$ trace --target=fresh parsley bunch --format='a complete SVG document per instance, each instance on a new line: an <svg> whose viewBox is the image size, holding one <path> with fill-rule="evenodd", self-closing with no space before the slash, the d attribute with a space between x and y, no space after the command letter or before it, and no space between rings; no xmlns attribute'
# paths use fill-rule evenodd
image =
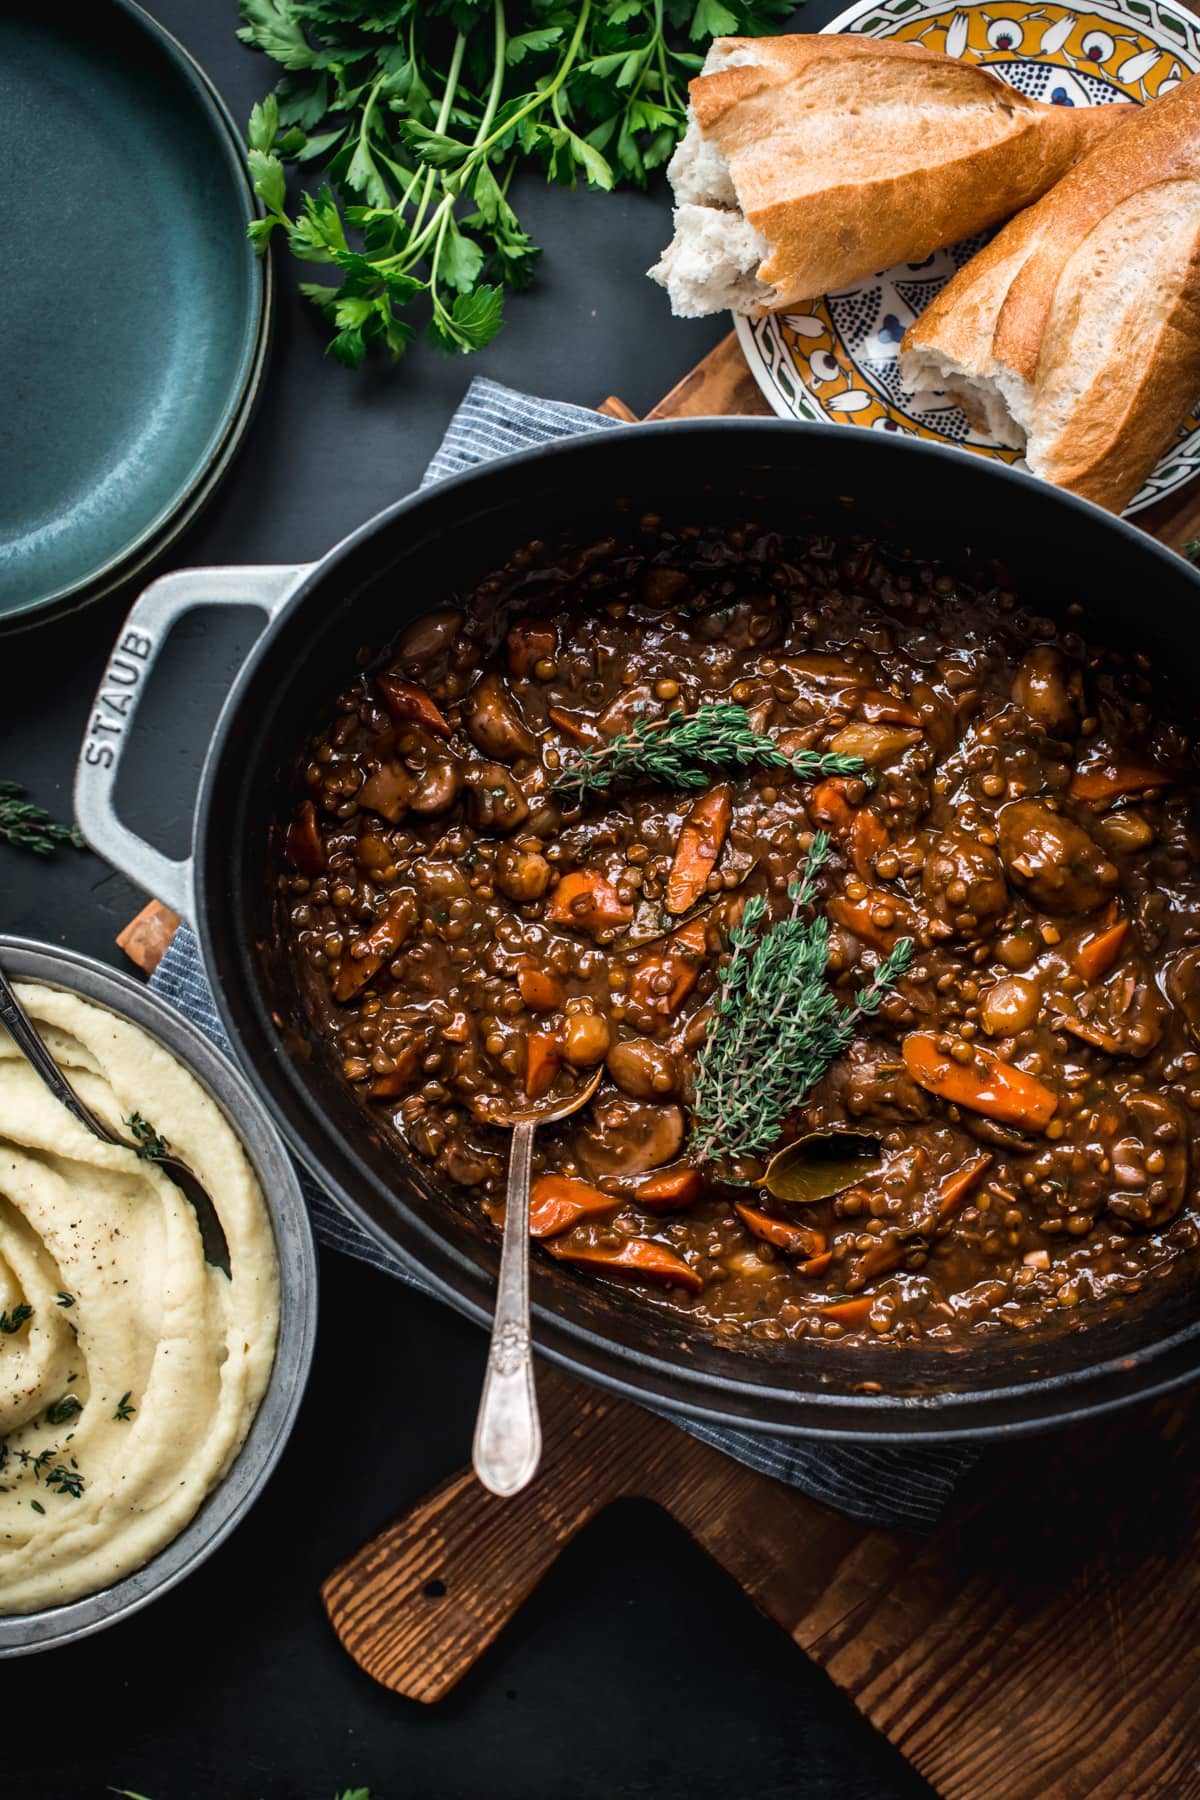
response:
<svg viewBox="0 0 1200 1800"><path fill-rule="evenodd" d="M449 352L479 350L500 330L505 289L528 286L540 251L524 230L507 196L515 170L529 162L541 165L550 181L608 189L626 181L640 185L669 157L684 127L687 84L715 35L758 35L793 8L796 0L240 0L243 41L265 52L286 70L273 93L253 110L249 123L250 171L266 214L248 229L260 251L279 227L299 261L332 266L338 281L300 284L333 327L332 354L354 368L374 341L398 358L416 334L408 312L420 296L427 303L429 340ZM318 164L326 181L289 213L285 164Z"/></svg>

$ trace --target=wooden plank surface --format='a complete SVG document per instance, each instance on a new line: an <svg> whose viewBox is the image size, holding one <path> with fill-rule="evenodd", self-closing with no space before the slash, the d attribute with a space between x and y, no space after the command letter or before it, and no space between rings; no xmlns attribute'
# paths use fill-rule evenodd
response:
<svg viewBox="0 0 1200 1800"><path fill-rule="evenodd" d="M322 1590L326 1611L346 1650L377 1682L416 1701L435 1702L476 1662L569 1541L614 1499L633 1495L662 1505L948 1800L1199 1800L1200 1572L1195 1550L1200 1518L1200 1411L1194 1403L1166 1407L1117 1431L1108 1423L1008 1448L947 1522L929 1540L867 1528L731 1460L653 1415L541 1366L538 1377L546 1451L536 1484L512 1501L498 1501L463 1469L333 1572Z"/></svg>
<svg viewBox="0 0 1200 1800"><path fill-rule="evenodd" d="M1011 1446L929 1540L869 1529L723 1456L663 1420L543 1366L538 1374L547 1451L536 1484L512 1501L495 1500L463 1469L335 1570L322 1590L327 1612L344 1645L374 1679L410 1698L432 1703L448 1691L485 1651L569 1541L613 1499L634 1495L661 1505L834 1682L947 1800L1200 1800L1200 1402L1184 1401L1128 1418ZM769 412L732 333L647 416L656 418ZM141 969L154 968L179 921L153 901L117 940ZM1196 485L1137 521L1176 548L1200 532L1200 489ZM611 396L601 410L632 420L625 403Z"/></svg>

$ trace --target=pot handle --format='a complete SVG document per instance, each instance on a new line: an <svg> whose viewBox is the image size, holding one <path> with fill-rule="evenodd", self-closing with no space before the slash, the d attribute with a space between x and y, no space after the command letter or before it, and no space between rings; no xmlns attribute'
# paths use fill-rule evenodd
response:
<svg viewBox="0 0 1200 1800"><path fill-rule="evenodd" d="M273 620L307 573L309 565L187 568L161 576L141 593L126 618L99 685L76 768L74 804L77 823L90 847L124 874L187 921L192 919L192 857L172 859L134 833L117 816L112 797L130 729L158 654L178 619L193 608L214 605L253 606Z"/></svg>

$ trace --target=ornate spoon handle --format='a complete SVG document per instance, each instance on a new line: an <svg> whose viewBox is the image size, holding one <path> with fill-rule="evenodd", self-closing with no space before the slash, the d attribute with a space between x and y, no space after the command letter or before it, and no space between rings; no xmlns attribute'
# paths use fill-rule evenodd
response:
<svg viewBox="0 0 1200 1800"><path fill-rule="evenodd" d="M535 1388L529 1313L529 1225L531 1160L536 1121L522 1121L514 1127L509 1162L506 1211L495 1311L488 1361L473 1444L473 1464L478 1478L492 1493L505 1497L518 1493L534 1477L541 1455L542 1441Z"/></svg>

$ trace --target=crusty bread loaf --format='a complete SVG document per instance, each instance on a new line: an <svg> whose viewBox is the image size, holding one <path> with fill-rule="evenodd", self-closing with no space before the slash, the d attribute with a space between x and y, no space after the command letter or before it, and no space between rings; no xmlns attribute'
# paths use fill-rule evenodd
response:
<svg viewBox="0 0 1200 1800"><path fill-rule="evenodd" d="M807 34L760 39L717 39L691 91L690 125L669 169L677 200L675 240L650 274L670 291L674 311L688 317L729 307L744 312L785 308L903 261L922 261L935 250L1007 218L1046 191L1085 149L1119 122L1120 108L1061 108L1028 100L980 66L893 40Z"/></svg>
<svg viewBox="0 0 1200 1800"><path fill-rule="evenodd" d="M959 272L903 338L900 373L912 389L949 391L975 421L988 424L999 441L1022 446L1031 470L1116 512L1133 498L1200 395L1200 81L1193 79L1132 113L1126 127L1092 149L1051 192L1012 222Z"/></svg>

